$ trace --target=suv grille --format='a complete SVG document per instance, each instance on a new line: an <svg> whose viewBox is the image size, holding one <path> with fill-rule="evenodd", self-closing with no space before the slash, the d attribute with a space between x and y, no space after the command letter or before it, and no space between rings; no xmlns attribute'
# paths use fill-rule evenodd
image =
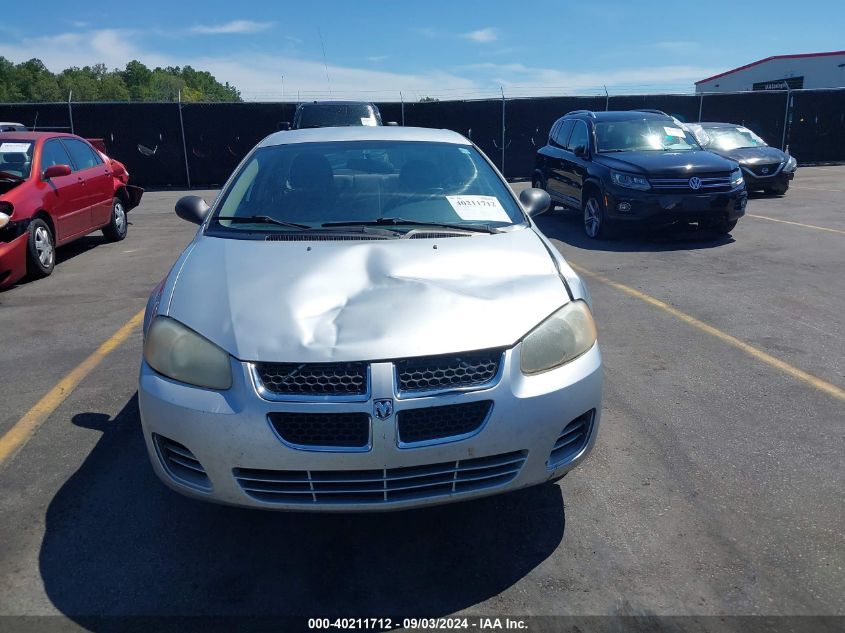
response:
<svg viewBox="0 0 845 633"><path fill-rule="evenodd" d="M590 436L595 410L590 410L567 424L558 438L551 452L548 462L548 468L555 468L572 460L586 445Z"/></svg>
<svg viewBox="0 0 845 633"><path fill-rule="evenodd" d="M237 482L247 495L258 500L270 503L301 504L326 504L385 503L448 496L506 485L518 475L526 459L527 451L519 451L493 456L403 468L357 471L280 471L236 468L233 472Z"/></svg>
<svg viewBox="0 0 845 633"><path fill-rule="evenodd" d="M294 363L256 363L255 368L256 375L265 389L274 394L296 396L332 396L336 397L366 395L368 387L367 380L367 363L298 364Z"/></svg>
<svg viewBox="0 0 845 633"><path fill-rule="evenodd" d="M447 355L405 359L396 362L396 372L399 391L408 393L450 389L484 385L491 382L497 376L503 353L502 350L488 350L479 352L471 352L458 355Z"/></svg>
<svg viewBox="0 0 845 633"><path fill-rule="evenodd" d="M764 164L744 165L745 170L746 169L756 176L765 177L775 175L780 169L780 163L772 163L768 164Z"/></svg>
<svg viewBox="0 0 845 633"><path fill-rule="evenodd" d="M314 413L287 412L269 414L270 423L277 433L285 442L300 447L366 448L370 442L370 416L366 413Z"/></svg>
<svg viewBox="0 0 845 633"><path fill-rule="evenodd" d="M699 192L704 193L718 191L729 191L731 188L731 178L730 174L711 174L695 175L695 174L688 177L680 178L649 178L649 182L654 190L660 192L673 192L684 193ZM701 181L701 187L696 190L692 189L689 184L690 179L696 175Z"/></svg>
<svg viewBox="0 0 845 633"><path fill-rule="evenodd" d="M405 410L398 412L398 427L400 444L409 444L470 434L479 430L486 420L492 408L492 401L482 401L443 406L419 408Z"/></svg>

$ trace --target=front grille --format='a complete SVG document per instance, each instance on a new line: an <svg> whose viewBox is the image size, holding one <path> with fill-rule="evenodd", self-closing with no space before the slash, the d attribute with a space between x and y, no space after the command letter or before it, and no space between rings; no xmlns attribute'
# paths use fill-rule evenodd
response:
<svg viewBox="0 0 845 633"><path fill-rule="evenodd" d="M595 410L591 410L568 423L557 439L549 457L548 464L549 468L556 468L570 461L582 451L589 439L595 413Z"/></svg>
<svg viewBox="0 0 845 633"><path fill-rule="evenodd" d="M779 171L780 163L772 163L768 164L764 164L744 165L743 167L756 176L761 177L768 177L774 175Z"/></svg>
<svg viewBox="0 0 845 633"><path fill-rule="evenodd" d="M153 434L153 439L157 449L160 460L164 468L173 479L204 490L211 490L211 483L202 465L188 448L181 444L158 434Z"/></svg>
<svg viewBox="0 0 845 633"><path fill-rule="evenodd" d="M270 423L278 435L287 443L299 447L367 448L370 442L370 416L366 413L317 413L286 412L282 413L272 413L268 416Z"/></svg>
<svg viewBox="0 0 845 633"><path fill-rule="evenodd" d="M418 408L399 411L398 416L399 441L402 445L467 435L478 431L485 422L493 406L492 400L481 401L442 406Z"/></svg>
<svg viewBox="0 0 845 633"><path fill-rule="evenodd" d="M502 357L502 350L488 350L479 352L470 352L458 355L448 355L414 358L397 361L395 365L399 391L408 393L421 392L478 386L488 384L497 376Z"/></svg>
<svg viewBox="0 0 845 633"><path fill-rule="evenodd" d="M659 192L687 193L696 192L700 192L704 193L718 191L727 191L731 189L731 178L730 174L706 174L698 176L702 184L699 189L695 190L690 187L689 180L696 175L680 178L648 178L653 190Z"/></svg>
<svg viewBox="0 0 845 633"><path fill-rule="evenodd" d="M255 499L270 503L301 504L350 504L363 503L384 504L394 502L449 496L502 486L513 480L519 473L526 459L527 451L518 451L493 456L403 468L349 471L282 471L236 468L233 472L237 482L246 494Z"/></svg>
<svg viewBox="0 0 845 633"><path fill-rule="evenodd" d="M335 397L366 396L368 387L367 363L298 364L294 363L257 363L254 369L261 384L267 391L277 395L312 397Z"/></svg>

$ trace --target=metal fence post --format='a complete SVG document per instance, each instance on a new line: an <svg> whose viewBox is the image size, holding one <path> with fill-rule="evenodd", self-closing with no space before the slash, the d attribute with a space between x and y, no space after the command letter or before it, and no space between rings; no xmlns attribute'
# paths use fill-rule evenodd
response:
<svg viewBox="0 0 845 633"><path fill-rule="evenodd" d="M69 119L71 134L75 134L74 127L73 117L72 112L72 89L68 96L68 107Z"/></svg>
<svg viewBox="0 0 845 633"><path fill-rule="evenodd" d="M405 127L405 114L404 101L403 94L400 90L401 112L401 125Z"/></svg>
<svg viewBox="0 0 845 633"><path fill-rule="evenodd" d="M604 87L603 85L606 95L606 104L605 111L609 111L609 93L605 85Z"/></svg>
<svg viewBox="0 0 845 633"><path fill-rule="evenodd" d="M504 91L502 86L500 86L502 97L502 132L501 136L502 140L501 155L501 172L504 177L505 174L505 149L506 127L506 107Z"/></svg>
<svg viewBox="0 0 845 633"><path fill-rule="evenodd" d="M182 140L186 174L187 185L190 190L191 184L187 149L186 145L185 132L182 111L181 88L178 93L178 106L181 134Z"/></svg>
<svg viewBox="0 0 845 633"><path fill-rule="evenodd" d="M789 113L791 97L791 90L787 89L787 95L784 116L784 122L782 136L781 150L786 152L787 126L791 123L789 120Z"/></svg>
<svg viewBox="0 0 845 633"><path fill-rule="evenodd" d="M704 93L702 92L700 96L700 102L698 116L698 122L700 123L702 119Z"/></svg>

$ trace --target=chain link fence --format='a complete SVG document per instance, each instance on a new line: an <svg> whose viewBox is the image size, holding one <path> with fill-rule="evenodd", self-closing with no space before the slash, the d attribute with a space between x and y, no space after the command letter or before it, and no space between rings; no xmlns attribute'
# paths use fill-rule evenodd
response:
<svg viewBox="0 0 845 633"><path fill-rule="evenodd" d="M510 179L530 178L537 149L544 145L552 122L570 110L600 110L659 109L685 122L720 121L746 125L765 139L771 146L789 150L801 164L845 162L845 89L674 95L668 94L504 98L456 101L378 102L384 121L409 126L445 128L461 133L479 146ZM20 122L36 130L73 132L86 138L102 138L110 155L126 163L135 183L150 187L213 187L221 185L246 153L261 139L278 129L279 123L292 121L296 103L69 103L0 104L0 120Z"/></svg>

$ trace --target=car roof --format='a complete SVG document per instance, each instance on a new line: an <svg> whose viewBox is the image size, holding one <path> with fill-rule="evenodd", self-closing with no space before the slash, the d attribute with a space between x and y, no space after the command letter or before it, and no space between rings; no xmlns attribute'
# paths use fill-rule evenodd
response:
<svg viewBox="0 0 845 633"><path fill-rule="evenodd" d="M412 141L446 143L464 145L471 145L470 141L460 134L450 130L426 128L395 126L346 126L344 127L321 127L277 132L265 138L259 143L259 147L264 147L288 144L319 142L358 141Z"/></svg>
<svg viewBox="0 0 845 633"><path fill-rule="evenodd" d="M335 101L319 101L303 102L297 105L300 107L311 106L337 106L358 105L373 106L373 102L353 101L346 101L339 100Z"/></svg>
<svg viewBox="0 0 845 633"><path fill-rule="evenodd" d="M674 120L669 114L636 110L624 111L592 111L582 110L568 113L562 118L576 118L586 120L591 119L597 121L621 121L637 119Z"/></svg>
<svg viewBox="0 0 845 633"><path fill-rule="evenodd" d="M1 137L6 140L12 140L36 142L45 138L60 137L79 138L74 135L65 133L55 132L35 132L29 131L27 132L0 132Z"/></svg>

